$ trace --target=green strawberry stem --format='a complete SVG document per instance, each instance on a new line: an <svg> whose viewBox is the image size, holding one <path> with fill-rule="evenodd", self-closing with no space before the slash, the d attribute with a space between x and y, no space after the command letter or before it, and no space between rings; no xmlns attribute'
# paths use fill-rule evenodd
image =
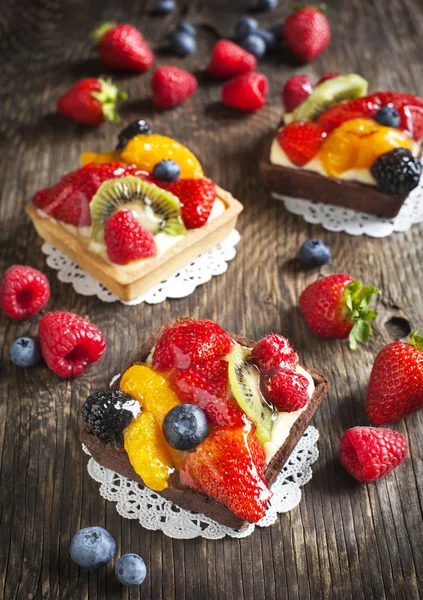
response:
<svg viewBox="0 0 423 600"><path fill-rule="evenodd" d="M93 41L94 41L95 45L98 45L101 40L108 31L113 28L117 25L116 22L104 22L98 26L91 32L90 36Z"/></svg>
<svg viewBox="0 0 423 600"><path fill-rule="evenodd" d="M354 324L349 335L349 343L352 350L357 348L359 343L368 342L372 332L369 322L374 321L377 314L376 310L370 309L368 306L376 295L381 293L378 288L371 286L362 286L362 281L355 280L345 287L345 297L346 305L350 311L349 318Z"/></svg>
<svg viewBox="0 0 423 600"><path fill-rule="evenodd" d="M99 81L101 85L101 90L97 91L91 92L92 96L101 102L104 119L116 123L120 121L116 106L116 103L127 99L127 93L119 90L118 86L114 85L111 80L108 80L100 78Z"/></svg>
<svg viewBox="0 0 423 600"><path fill-rule="evenodd" d="M408 343L415 348L421 351L423 351L423 337L419 335L418 336L419 332L420 331L416 330L410 334L409 338Z"/></svg>

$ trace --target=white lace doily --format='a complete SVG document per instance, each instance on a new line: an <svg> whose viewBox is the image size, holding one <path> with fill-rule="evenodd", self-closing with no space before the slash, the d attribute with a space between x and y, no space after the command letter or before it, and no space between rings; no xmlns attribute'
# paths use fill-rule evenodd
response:
<svg viewBox="0 0 423 600"><path fill-rule="evenodd" d="M180 298L190 295L198 286L207 282L214 276L223 274L228 268L228 262L236 256L236 246L240 240L240 234L234 229L225 240L207 252L198 257L137 299L122 304L135 305L144 302L155 304L162 302L168 298ZM95 295L104 302L112 302L119 301L118 297L108 290L101 284L65 255L49 243L43 243L42 252L47 256L46 261L49 266L58 271L57 276L60 281L72 284L76 292L82 295L89 296Z"/></svg>
<svg viewBox="0 0 423 600"><path fill-rule="evenodd" d="M317 224L332 232L345 232L351 235L356 236L365 234L372 237L380 238L388 236L394 232L405 232L413 225L423 221L423 176L419 184L409 195L399 213L394 219L387 219L332 205L289 197L274 193L273 197L283 201L286 209L290 212L303 217L308 223Z"/></svg>
<svg viewBox="0 0 423 600"><path fill-rule="evenodd" d="M171 538L188 539L200 536L209 539L219 539L228 536L236 538L246 537L254 531L256 525L251 525L240 531L221 525L206 516L179 508L171 502L148 488L99 465L94 459L90 458L87 468L90 476L100 484L100 493L105 499L115 502L117 512L122 516L129 519L137 519L142 526L150 530L160 530ZM318 459L318 451L316 445L319 435L317 429L310 425L295 448L272 487L273 496L268 505L266 514L257 524L260 528L274 524L279 513L288 512L298 505L301 499L301 487L311 479L312 475L311 465ZM84 451L89 455L89 451L83 446Z"/></svg>

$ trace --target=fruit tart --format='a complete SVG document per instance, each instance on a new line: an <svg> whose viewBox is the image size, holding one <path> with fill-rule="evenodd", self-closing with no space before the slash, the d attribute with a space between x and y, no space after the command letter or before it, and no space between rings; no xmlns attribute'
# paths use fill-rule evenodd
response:
<svg viewBox="0 0 423 600"><path fill-rule="evenodd" d="M298 356L286 338L280 335L270 335L256 343L239 335L228 333L212 321L188 318L168 320L140 349L110 389L95 393L88 398L82 408L83 422L80 438L95 460L105 467L145 485L182 508L204 514L223 525L239 529L248 523L256 523L264 516L267 504L272 495L271 487L322 401L329 387L328 381L321 372L300 365Z"/></svg>
<svg viewBox="0 0 423 600"><path fill-rule="evenodd" d="M389 218L396 216L410 192L418 186L422 170L421 151L423 132L423 99L414 95L389 91L367 94L367 82L358 74L336 76L319 83L293 111L284 115L283 123L267 147L261 162L261 172L273 193L335 205Z"/></svg>
<svg viewBox="0 0 423 600"><path fill-rule="evenodd" d="M187 148L171 138L153 133L146 121L140 120L129 125L120 133L116 150L100 154L88 152L82 154L82 167L66 175L52 187L38 191L26 209L39 235L64 253L123 301L133 300L177 270L225 239L233 228L243 207L239 202L204 176L199 161Z"/></svg>

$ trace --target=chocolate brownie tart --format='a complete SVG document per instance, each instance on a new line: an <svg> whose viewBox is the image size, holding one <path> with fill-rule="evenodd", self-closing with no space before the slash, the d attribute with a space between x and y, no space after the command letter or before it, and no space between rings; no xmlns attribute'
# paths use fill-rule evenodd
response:
<svg viewBox="0 0 423 600"><path fill-rule="evenodd" d="M173 472L168 482L168 487L157 493L182 508L203 514L223 525L233 528L239 529L247 525L247 521L240 518L222 503L199 491L182 485L177 474ZM293 424L287 438L266 467L264 475L266 482L270 485L274 482L299 440L310 423L328 390L329 384L325 376L317 370L309 368L308 372L314 381L315 389L306 407ZM132 466L125 450L102 440L88 430L84 422L81 429L81 441L87 448L92 456L99 464L141 484L145 484ZM134 364L145 363L151 354L163 332L171 326L184 319L170 319L159 328L139 350L126 366L123 373ZM255 342L236 334L229 334L234 341L246 348L252 348ZM119 389L120 377L112 385L112 389Z"/></svg>

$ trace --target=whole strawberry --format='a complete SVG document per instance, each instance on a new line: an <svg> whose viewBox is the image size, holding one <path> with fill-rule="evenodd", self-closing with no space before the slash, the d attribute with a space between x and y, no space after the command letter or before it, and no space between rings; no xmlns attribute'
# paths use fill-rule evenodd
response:
<svg viewBox="0 0 423 600"><path fill-rule="evenodd" d="M186 70L173 66L163 66L155 71L151 83L154 105L160 108L170 108L181 104L197 90L198 84L196 77Z"/></svg>
<svg viewBox="0 0 423 600"><path fill-rule="evenodd" d="M57 109L59 113L72 120L85 125L98 125L106 121L119 122L119 117L116 107L116 102L127 99L127 94L119 90L117 86L113 85L111 81L98 78L85 78L75 84L58 99L57 104Z"/></svg>
<svg viewBox="0 0 423 600"><path fill-rule="evenodd" d="M157 250L153 234L149 230L142 226L136 218L131 210L120 210L109 218L105 224L104 239L109 259L114 263L124 265L134 260L147 258L155 256Z"/></svg>
<svg viewBox="0 0 423 600"><path fill-rule="evenodd" d="M313 91L312 83L307 75L296 75L287 80L282 90L282 100L285 108L288 113L292 112L296 108L305 100L310 96Z"/></svg>
<svg viewBox="0 0 423 600"><path fill-rule="evenodd" d="M97 45L97 49L103 63L112 68L141 72L148 70L154 64L154 54L141 33L138 29L129 24L103 23L92 32L92 38Z"/></svg>
<svg viewBox="0 0 423 600"><path fill-rule="evenodd" d="M216 195L216 190L215 186L212 182L205 179L178 179L164 186L169 191L179 198L181 209L181 215L185 226L189 229L193 229L201 227L206 223L210 215Z"/></svg>
<svg viewBox="0 0 423 600"><path fill-rule="evenodd" d="M349 337L350 349L355 349L359 342L367 342L371 334L371 328L369 322L374 320L377 314L375 310L371 310L368 306L376 294L381 293L377 288L370 286L362 286L361 282L346 274L335 274L317 280L308 286L301 294L299 300L299 306L309 327L313 332L321 337L329 339L343 339Z"/></svg>
<svg viewBox="0 0 423 600"><path fill-rule="evenodd" d="M371 373L368 387L367 400L367 412L370 422L377 425L392 423L411 413L423 409L423 338L414 333L410 335L409 343L397 341L388 344L377 354Z"/></svg>
<svg viewBox="0 0 423 600"><path fill-rule="evenodd" d="M328 46L331 36L330 24L326 16L318 7L311 6L309 7L301 8L288 16L283 24L282 29L283 37L297 58L302 63L307 63L312 61Z"/></svg>
<svg viewBox="0 0 423 600"><path fill-rule="evenodd" d="M347 472L359 481L366 482L377 480L391 472L405 460L408 452L408 445L403 435L398 432L389 429L366 427L355 427L348 430L341 438L339 454L340 462Z"/></svg>

